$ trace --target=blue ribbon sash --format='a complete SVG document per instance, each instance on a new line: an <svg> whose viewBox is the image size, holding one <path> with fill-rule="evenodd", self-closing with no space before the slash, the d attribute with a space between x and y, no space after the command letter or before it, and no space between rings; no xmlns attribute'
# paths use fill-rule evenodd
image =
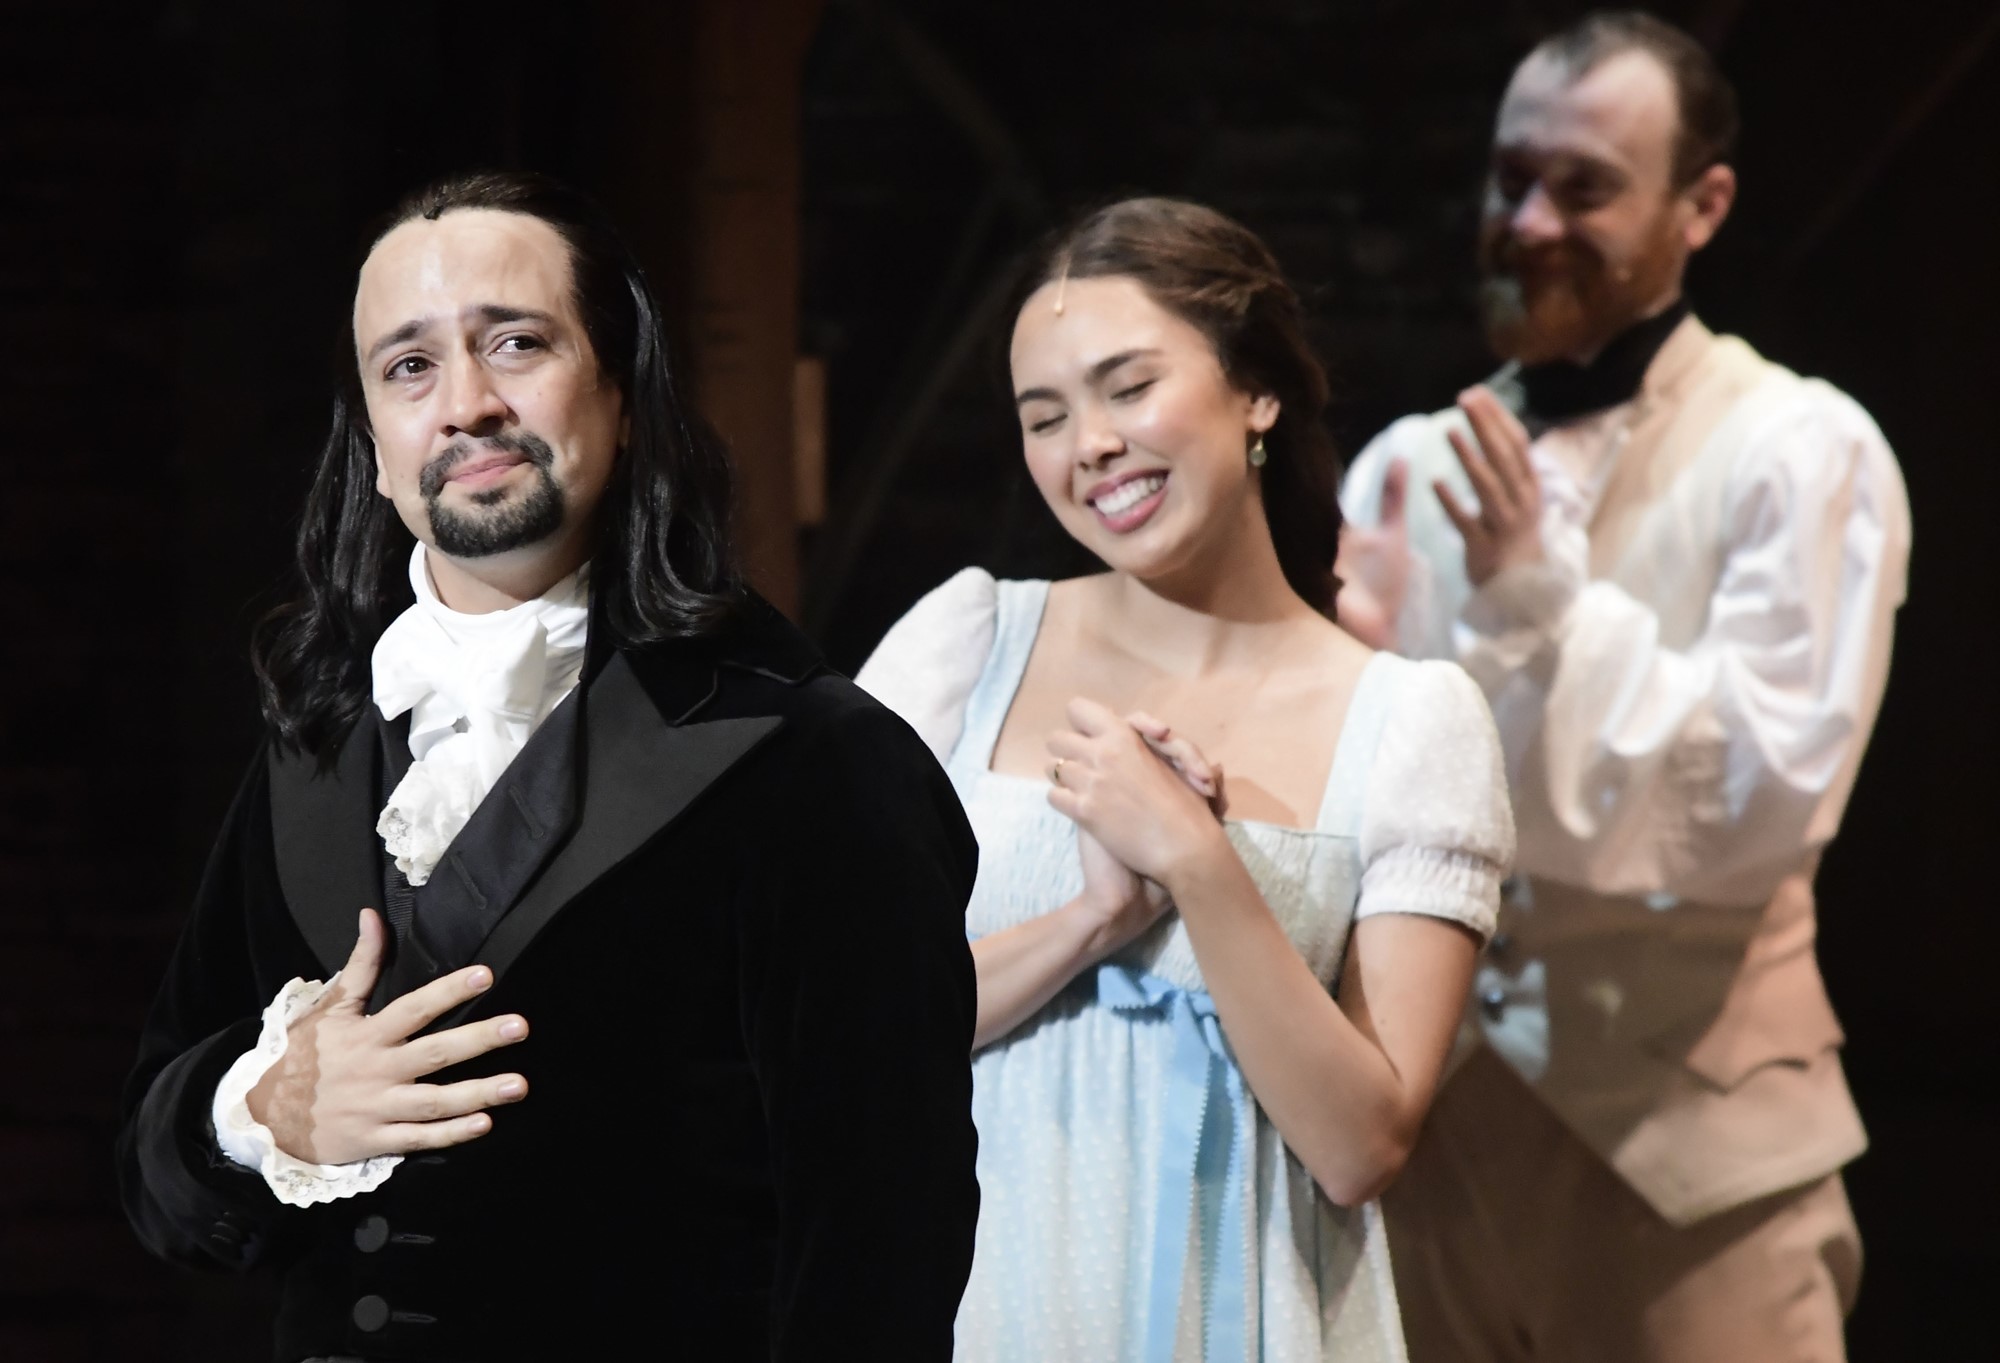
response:
<svg viewBox="0 0 2000 1363"><path fill-rule="evenodd" d="M1147 1015L1172 1027L1155 1232L1150 1264L1144 1359L1149 1363L1169 1363L1175 1347L1188 1250L1197 1216L1203 1256L1214 1269L1206 1277L1202 1325L1203 1363L1235 1363L1256 1353L1248 1334L1249 1259L1244 1237L1251 1175L1253 1112L1247 1088L1222 1031L1211 996L1128 966L1103 964L1095 975L1098 1002L1118 1013Z"/></svg>

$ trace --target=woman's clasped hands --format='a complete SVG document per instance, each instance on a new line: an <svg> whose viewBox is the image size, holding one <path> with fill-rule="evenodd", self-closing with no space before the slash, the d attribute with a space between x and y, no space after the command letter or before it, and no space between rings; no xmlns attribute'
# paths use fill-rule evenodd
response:
<svg viewBox="0 0 2000 1363"><path fill-rule="evenodd" d="M1184 869L1206 857L1230 852L1220 823L1227 806L1222 768L1206 759L1196 745L1143 711L1121 717L1101 703L1078 697L1065 708L1071 727L1050 736L1049 803L1076 824L1085 887L1078 906L1093 916L1092 954L1101 957L1121 948L1152 926L1174 901L1171 890Z"/></svg>

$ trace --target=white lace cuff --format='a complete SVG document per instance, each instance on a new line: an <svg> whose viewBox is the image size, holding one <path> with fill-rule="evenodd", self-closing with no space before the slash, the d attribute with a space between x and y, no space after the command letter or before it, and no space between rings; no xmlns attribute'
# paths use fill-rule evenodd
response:
<svg viewBox="0 0 2000 1363"><path fill-rule="evenodd" d="M310 1008L339 977L323 982L294 978L284 985L262 1015L262 1028L257 1045L237 1059L218 1083L211 1114L218 1145L234 1162L259 1171L279 1201L288 1205L308 1206L369 1191L383 1183L401 1161L401 1156L385 1155L346 1164L324 1165L299 1160L278 1148L269 1128L255 1121L247 1108L247 1095L287 1050L289 1023Z"/></svg>

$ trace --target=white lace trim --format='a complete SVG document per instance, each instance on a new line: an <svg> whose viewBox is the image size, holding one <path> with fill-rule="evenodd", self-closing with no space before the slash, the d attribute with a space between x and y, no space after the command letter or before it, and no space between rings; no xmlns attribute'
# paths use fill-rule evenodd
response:
<svg viewBox="0 0 2000 1363"><path fill-rule="evenodd" d="M256 1046L237 1059L219 1082L211 1113L219 1147L234 1161L261 1173L279 1202L301 1207L348 1197L379 1187L402 1161L402 1156L384 1155L346 1164L326 1165L300 1160L279 1149L269 1128L253 1119L247 1106L247 1095L286 1051L290 1024L321 998L338 978L322 982L294 978L286 983L262 1014L262 1029Z"/></svg>
<svg viewBox="0 0 2000 1363"><path fill-rule="evenodd" d="M469 748L438 747L427 760L415 761L392 793L375 826L394 862L413 888L424 885L457 834L461 831L487 792L471 759Z"/></svg>
<svg viewBox="0 0 2000 1363"><path fill-rule="evenodd" d="M410 580L416 601L385 629L371 655L372 695L381 714L389 720L408 713L412 765L389 797L376 829L412 888L424 885L450 844L541 723L579 680L588 629L588 567L581 568L539 597L505 610L473 615L452 610L437 597L429 572L426 547L420 543L411 551Z"/></svg>

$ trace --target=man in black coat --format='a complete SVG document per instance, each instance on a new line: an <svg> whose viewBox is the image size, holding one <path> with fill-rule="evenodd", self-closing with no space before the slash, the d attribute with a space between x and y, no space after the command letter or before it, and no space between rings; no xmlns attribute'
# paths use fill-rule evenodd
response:
<svg viewBox="0 0 2000 1363"><path fill-rule="evenodd" d="M374 243L356 289L355 361L308 504L300 543L301 595L258 639L268 738L232 805L140 1046L117 1153L127 1214L147 1246L174 1262L282 1275L276 1358L484 1360L569 1357L946 1359L978 1209L968 1060L976 1003L962 920L977 852L947 780L910 730L825 666L793 627L743 587L727 540L729 465L672 390L656 305L638 268L594 205L548 180L508 174L451 180L412 197Z"/></svg>

